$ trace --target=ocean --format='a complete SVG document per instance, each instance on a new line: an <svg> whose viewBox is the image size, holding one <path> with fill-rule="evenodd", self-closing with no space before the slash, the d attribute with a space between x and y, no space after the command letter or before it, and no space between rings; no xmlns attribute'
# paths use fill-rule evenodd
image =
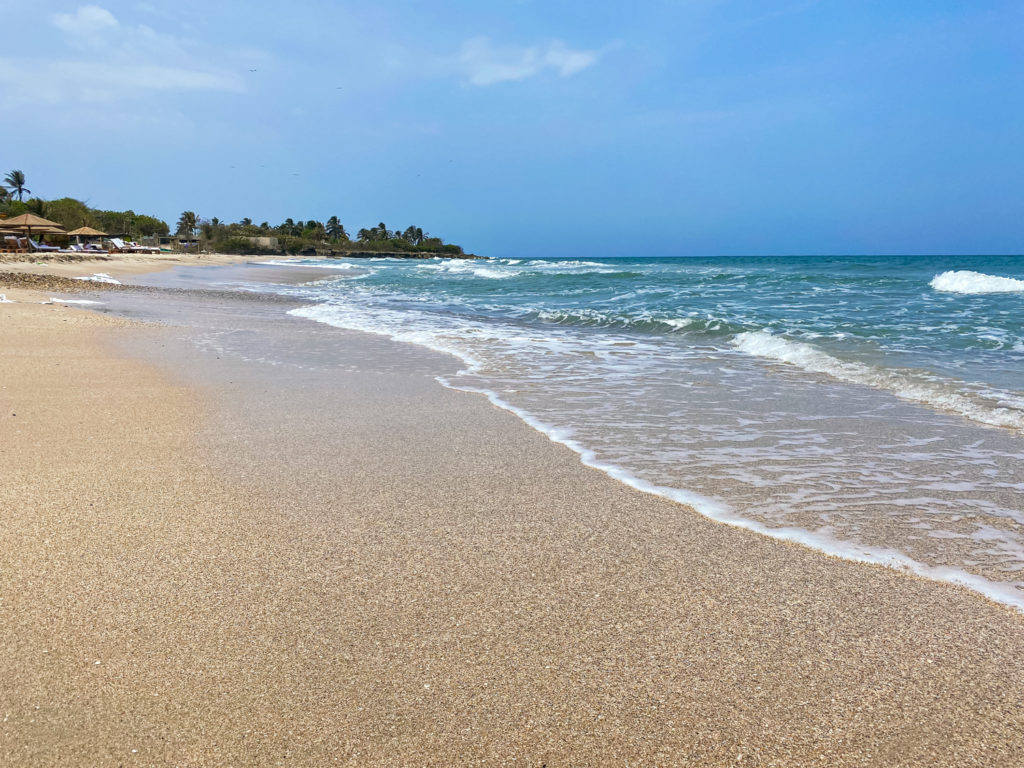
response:
<svg viewBox="0 0 1024 768"><path fill-rule="evenodd" d="M641 490L682 501L708 517L849 559L882 564L965 586L1024 611L1024 257L768 257L444 260L287 259L270 263L311 269L311 283L267 288L311 302L291 314L339 327L373 333L451 354L463 362L459 374L438 377L445 386L480 393L578 454L585 463Z"/></svg>

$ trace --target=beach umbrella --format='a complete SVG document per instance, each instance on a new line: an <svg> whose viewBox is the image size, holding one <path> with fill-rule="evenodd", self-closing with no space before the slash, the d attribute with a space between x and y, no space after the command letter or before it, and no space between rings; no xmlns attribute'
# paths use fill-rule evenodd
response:
<svg viewBox="0 0 1024 768"><path fill-rule="evenodd" d="M108 234L87 226L84 226L67 233L70 236L76 236L76 242L80 243L82 237L88 238L99 237L106 237Z"/></svg>
<svg viewBox="0 0 1024 768"><path fill-rule="evenodd" d="M26 213L10 219L5 219L0 222L0 226L4 229L21 231L26 233L27 237L31 238L33 230L46 234L64 234L65 230L57 223L29 213Z"/></svg>

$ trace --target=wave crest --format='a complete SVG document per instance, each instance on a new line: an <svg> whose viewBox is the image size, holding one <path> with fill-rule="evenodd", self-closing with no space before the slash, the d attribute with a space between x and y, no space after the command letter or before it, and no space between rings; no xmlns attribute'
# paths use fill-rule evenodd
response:
<svg viewBox="0 0 1024 768"><path fill-rule="evenodd" d="M791 364L808 371L827 375L839 380L885 390L901 399L956 413L978 423L1024 431L1024 411L1011 407L1006 407L979 393L965 393L960 382L926 379L909 371L880 368L857 362L842 361L809 344L794 341L762 331L738 333L731 341L733 346L748 354Z"/></svg>
<svg viewBox="0 0 1024 768"><path fill-rule="evenodd" d="M994 293L1024 293L1024 280L991 275L967 270L945 271L931 279L930 285L934 290L942 292L966 294L972 295Z"/></svg>

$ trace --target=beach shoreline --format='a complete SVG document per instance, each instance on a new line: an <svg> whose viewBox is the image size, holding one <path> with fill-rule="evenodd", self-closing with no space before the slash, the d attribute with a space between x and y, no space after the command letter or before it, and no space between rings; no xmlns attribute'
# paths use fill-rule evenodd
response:
<svg viewBox="0 0 1024 768"><path fill-rule="evenodd" d="M20 303L0 305L7 477L3 487L7 551L2 558L4 654L0 677L9 683L0 750L14 764L263 764L286 759L297 764L407 764L1014 765L1024 753L1024 617L958 588L841 560L708 521L680 505L635 491L579 463L577 456L480 398L440 387L433 379L442 356L289 317L238 296L151 296L169 318L191 313L197 325L157 327L53 304L37 290L0 288ZM128 280L153 264L135 257L121 266L98 261L95 271ZM231 328L233 346L196 345L197 337ZM35 267L65 278L94 265Z"/></svg>

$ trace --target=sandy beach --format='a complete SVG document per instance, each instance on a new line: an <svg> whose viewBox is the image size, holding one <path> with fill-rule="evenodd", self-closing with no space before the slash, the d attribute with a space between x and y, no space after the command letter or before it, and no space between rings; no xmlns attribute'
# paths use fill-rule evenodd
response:
<svg viewBox="0 0 1024 768"><path fill-rule="evenodd" d="M576 455L480 397L441 388L433 373L456 363L441 355L287 316L271 302L186 291L126 298L116 315L48 303L47 287L0 283L12 303L0 304L0 541L0 764L15 766L511 765L530 766L1018 766L1024 763L1024 616L960 588L834 558L707 520L684 506L634 490L582 465ZM0 270L70 277L101 272L123 279L184 262L134 258L93 263L0 265ZM186 265L242 261L204 257Z"/></svg>

